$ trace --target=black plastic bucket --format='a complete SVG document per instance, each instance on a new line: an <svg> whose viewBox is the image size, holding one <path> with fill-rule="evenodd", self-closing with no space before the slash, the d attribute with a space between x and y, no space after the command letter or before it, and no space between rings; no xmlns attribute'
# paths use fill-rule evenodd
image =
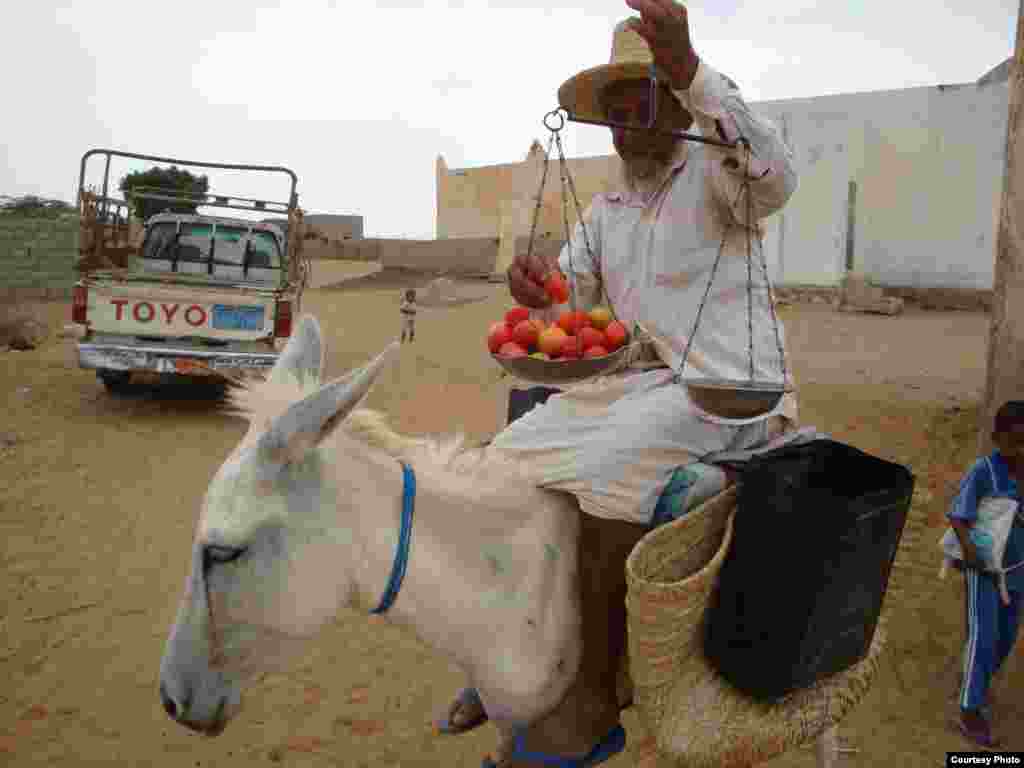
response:
<svg viewBox="0 0 1024 768"><path fill-rule="evenodd" d="M741 471L732 545L720 572L718 586L705 614L705 655L729 684L757 699L774 699L849 668L866 657L872 640L913 494L914 476L906 467L877 458L850 446L830 440L817 440L754 457Z"/></svg>

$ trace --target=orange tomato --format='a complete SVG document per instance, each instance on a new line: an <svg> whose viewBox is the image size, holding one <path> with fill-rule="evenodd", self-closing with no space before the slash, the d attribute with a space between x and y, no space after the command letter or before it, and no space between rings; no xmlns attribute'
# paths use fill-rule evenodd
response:
<svg viewBox="0 0 1024 768"><path fill-rule="evenodd" d="M557 357L561 354L567 335L560 327L554 325L545 329L540 333L537 344L540 351L547 354L551 358Z"/></svg>
<svg viewBox="0 0 1024 768"><path fill-rule="evenodd" d="M573 335L579 332L583 328L592 325L591 319L588 313L578 310L576 312L568 311L563 312L558 319L557 324L568 334Z"/></svg>

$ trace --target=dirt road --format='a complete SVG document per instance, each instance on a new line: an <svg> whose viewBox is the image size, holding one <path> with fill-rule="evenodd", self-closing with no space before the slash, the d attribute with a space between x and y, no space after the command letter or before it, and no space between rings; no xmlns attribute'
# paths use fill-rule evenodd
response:
<svg viewBox="0 0 1024 768"><path fill-rule="evenodd" d="M427 720L463 681L457 670L404 631L347 611L326 629L289 675L269 677L247 695L245 711L218 740L202 739L171 723L160 708L156 686L159 658L183 582L198 502L212 474L244 429L183 389L114 398L73 362L71 342L53 339L36 351L0 353L0 395L7 406L0 424L0 520L3 556L0 644L0 765L112 766L476 766L495 738L490 727L459 739L432 736ZM919 476L915 519L937 521L962 468L973 454L973 402L982 389L988 319L981 315L912 313L896 318L839 315L822 306L783 309L802 398L802 420L864 449L909 464ZM841 737L860 751L847 757L847 765L913 765L965 746L946 726L960 640L962 589L956 580L937 582L937 528L905 538L888 603L892 638L882 674L871 695L842 726ZM488 298L453 308L423 308L415 343L383 378L367 404L391 413L399 429L414 433L465 431L476 437L491 434L503 421L508 385L485 354L482 330L510 304L504 286L475 283ZM367 360L397 335L399 290L385 275L337 285L351 269L338 268L337 276L318 266L317 285L305 302L326 330L328 370L333 377ZM1018 653L1002 681L997 727L1024 750L1024 708L1011 692L1023 682ZM55 330L68 321L69 306L51 303L38 308ZM772 764L809 767L811 752L796 750ZM633 733L639 725L630 711L623 722ZM626 754L606 764L613 768L630 764Z"/></svg>

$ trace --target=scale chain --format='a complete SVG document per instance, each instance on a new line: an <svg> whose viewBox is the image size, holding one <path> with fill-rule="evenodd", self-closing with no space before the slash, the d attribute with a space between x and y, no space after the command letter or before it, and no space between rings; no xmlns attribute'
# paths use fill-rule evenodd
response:
<svg viewBox="0 0 1024 768"><path fill-rule="evenodd" d="M742 188L746 198L746 219L747 235L746 239L747 257L747 299L749 368L750 382L754 381L753 326L752 321L752 272L751 239L750 227L754 226L752 211L752 203L749 184L750 180L749 166L750 160L750 149L749 144L745 144L746 149L745 160L745 173L744 184Z"/></svg>
<svg viewBox="0 0 1024 768"><path fill-rule="evenodd" d="M594 257L587 232L582 208L580 204L574 183L571 175L566 166L566 176L577 214L580 224L586 250L592 265L594 264ZM560 137L558 137L558 143L560 155L564 158L562 151Z"/></svg>
<svg viewBox="0 0 1024 768"><path fill-rule="evenodd" d="M528 244L527 254L532 256L534 240L542 202L543 192L546 185L546 181L552 144L557 134L553 130L548 142L548 147L545 153L545 158L539 190L537 196Z"/></svg>
<svg viewBox="0 0 1024 768"><path fill-rule="evenodd" d="M555 132L555 137L559 152L561 191L561 210L566 236L569 259L569 267L571 275L570 308L575 318L576 306L576 274L573 261L571 238L571 232L568 221L568 210L566 190L567 186L567 166L559 135Z"/></svg>

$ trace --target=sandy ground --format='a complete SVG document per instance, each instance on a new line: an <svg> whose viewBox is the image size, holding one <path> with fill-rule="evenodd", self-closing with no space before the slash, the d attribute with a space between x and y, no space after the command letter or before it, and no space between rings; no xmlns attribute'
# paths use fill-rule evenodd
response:
<svg viewBox="0 0 1024 768"><path fill-rule="evenodd" d="M161 648L180 596L199 500L213 472L243 432L243 426L217 413L191 389L146 390L116 399L74 361L72 342L54 338L35 351L0 354L0 393L7 406L0 424L0 595L0 765L132 766L476 766L496 737L490 725L462 738L434 737L427 722L463 681L458 670L405 631L348 611L326 628L288 675L272 676L247 693L245 710L218 740L203 739L168 721L158 702L156 683ZM858 447L911 466L919 478L914 525L930 520L933 528L904 537L887 603L892 639L873 692L841 726L841 740L859 752L846 754L846 765L940 765L946 751L966 746L948 727L962 628L962 588L958 580L936 581L942 510L974 449L975 403L983 385L988 319L983 315L911 312L898 318L841 315L816 305L783 309L802 398L802 420ZM474 282L465 290L482 299L451 308L423 308L416 341L380 382L367 404L391 413L399 429L414 433L464 431L482 438L502 425L509 385L486 355L483 330L511 304L504 286ZM327 336L329 374L338 375L372 356L398 334L401 279L371 274L347 283L339 280L369 271L364 265L318 265L304 308L318 315ZM1024 749L1024 707L1015 692L1024 679L1017 653L998 685L997 728L1017 750ZM63 303L34 306L56 331L69 319L70 307ZM792 750L771 765L811 766L810 750ZM640 726L629 710L622 721L631 734ZM612 768L630 764L628 752L607 763Z"/></svg>

